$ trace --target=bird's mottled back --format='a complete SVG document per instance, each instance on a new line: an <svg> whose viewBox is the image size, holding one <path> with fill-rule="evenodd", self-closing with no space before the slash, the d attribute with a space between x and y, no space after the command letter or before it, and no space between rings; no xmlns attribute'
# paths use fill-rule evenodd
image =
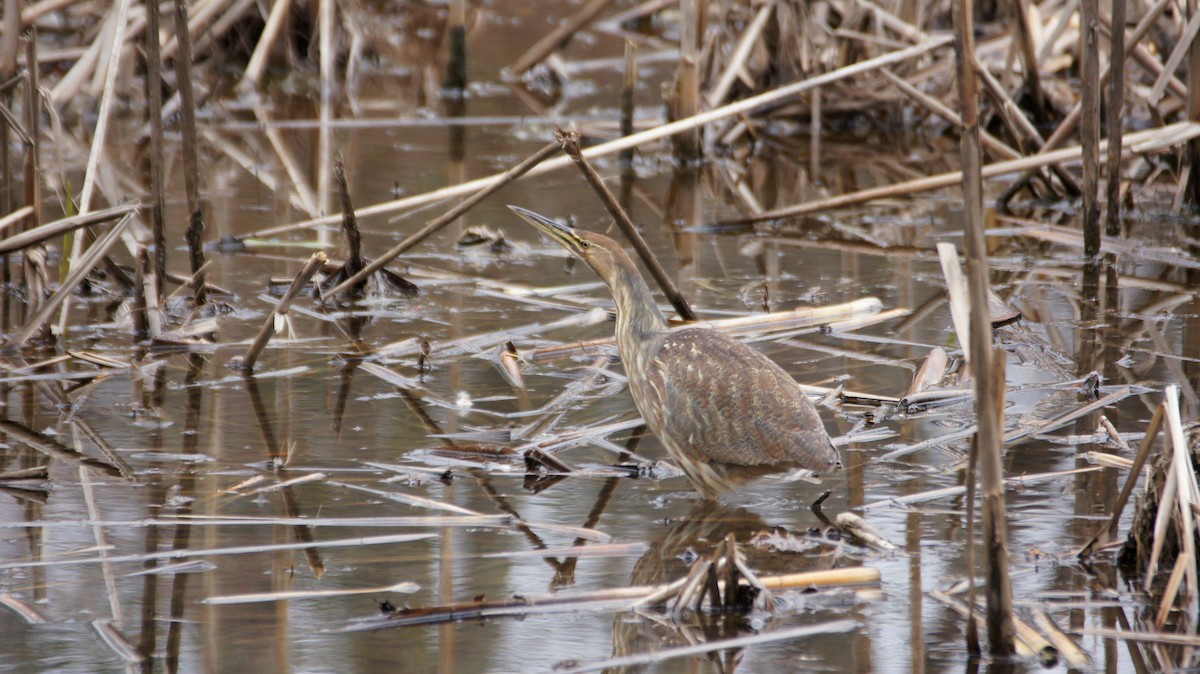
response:
<svg viewBox="0 0 1200 674"><path fill-rule="evenodd" d="M786 372L758 351L712 328L690 327L667 333L660 338L645 366L643 376L631 375L631 379L645 380L643 393L647 399L639 406L653 430L676 451L695 460L707 460L743 466L796 465L823 473L840 467L839 457L829 440L817 411Z"/></svg>

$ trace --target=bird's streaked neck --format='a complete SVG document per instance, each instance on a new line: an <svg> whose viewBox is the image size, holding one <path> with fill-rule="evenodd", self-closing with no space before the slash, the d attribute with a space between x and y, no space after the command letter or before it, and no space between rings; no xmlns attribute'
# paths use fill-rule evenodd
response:
<svg viewBox="0 0 1200 674"><path fill-rule="evenodd" d="M609 287L617 307L617 335L619 341L648 339L668 329L668 322L656 304L649 288L635 264L622 250L614 257L619 267L604 279Z"/></svg>

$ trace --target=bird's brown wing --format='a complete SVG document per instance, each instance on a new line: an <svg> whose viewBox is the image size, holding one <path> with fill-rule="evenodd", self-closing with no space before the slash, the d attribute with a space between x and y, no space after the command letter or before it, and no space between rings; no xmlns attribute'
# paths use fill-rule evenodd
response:
<svg viewBox="0 0 1200 674"><path fill-rule="evenodd" d="M747 466L793 462L821 472L838 465L838 456L830 442L818 413L788 374L761 353L732 338L709 328L691 328L667 333L647 367L647 381L657 409L646 417L662 440L676 450L700 459Z"/></svg>

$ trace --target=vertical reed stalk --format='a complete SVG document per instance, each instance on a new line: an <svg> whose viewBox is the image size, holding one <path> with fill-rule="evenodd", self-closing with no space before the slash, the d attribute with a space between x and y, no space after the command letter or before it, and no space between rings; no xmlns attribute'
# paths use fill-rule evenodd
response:
<svg viewBox="0 0 1200 674"><path fill-rule="evenodd" d="M186 236L190 256L194 302L197 307L206 303L206 290L205 257L203 249L204 226L201 208L194 93L192 85L191 70L192 52L191 39L188 27L188 11L186 0L175 0L175 24L178 43L178 52L174 60L180 99L180 110L182 121L184 178L189 221Z"/></svg>
<svg viewBox="0 0 1200 674"><path fill-rule="evenodd" d="M1121 235L1121 164L1123 125L1123 110L1125 102L1124 63L1125 44L1126 0L1112 0L1112 12L1110 44L1108 103L1106 126L1107 148L1107 173L1106 194L1107 200L1106 235L1114 237Z"/></svg>
<svg viewBox="0 0 1200 674"><path fill-rule="evenodd" d="M41 101L39 72L37 60L37 27L31 27L31 32L26 44L27 82L26 96L27 100L26 128L31 140L25 156L24 173L25 205L34 208L31 214L25 221L24 230L32 229L40 224L40 218L42 207L42 196L40 174L40 121Z"/></svg>
<svg viewBox="0 0 1200 674"><path fill-rule="evenodd" d="M467 0L451 0L450 5L449 28L449 56L445 76L442 84L443 88L459 95L465 90L467 82L467 52L465 28L467 9Z"/></svg>
<svg viewBox="0 0 1200 674"><path fill-rule="evenodd" d="M1193 40L1188 53L1187 90L1187 103L1186 108L1188 121L1195 122L1200 121L1200 49ZM1200 139L1194 139L1188 142L1188 156L1191 168L1188 179L1187 191L1188 201L1193 208L1200 206ZM1195 0L1190 0L1187 4L1189 20L1200 8Z"/></svg>
<svg viewBox="0 0 1200 674"><path fill-rule="evenodd" d="M1015 653L1012 598L1007 559L1007 542L1001 457L1003 428L998 417L997 400L1003 401L1004 389L1003 380L995 381L990 319L988 308L988 261L983 219L978 77L976 73L972 0L955 0L952 4L958 84L963 128L961 139L963 178L965 241L970 298L970 346L978 428L976 442L980 453L983 493L983 530L987 591L987 628L992 655L1005 658Z"/></svg>
<svg viewBox="0 0 1200 674"><path fill-rule="evenodd" d="M680 60L669 102L668 118L673 121L691 117L699 112L699 78L698 67L701 39L703 34L702 21L705 3L700 0L681 0L680 6L683 18L680 42ZM676 159L683 162L694 162L702 157L701 130L697 128L688 130L673 137Z"/></svg>
<svg viewBox="0 0 1200 674"><path fill-rule="evenodd" d="M151 220L154 251L154 279L156 283L164 283L166 276L167 255L164 224L164 209L165 205L163 163L164 155L162 113L162 82L160 36L160 10L158 0L148 0L146 4L147 24L145 37L147 66L147 84L149 104L150 145ZM162 296L164 288L156 287L157 294Z"/></svg>
<svg viewBox="0 0 1200 674"><path fill-rule="evenodd" d="M627 39L625 43L624 62L624 77L620 100L621 120L621 136L627 136L632 135L634 131L635 96L638 79L637 46L632 40Z"/></svg>
<svg viewBox="0 0 1200 674"><path fill-rule="evenodd" d="M1099 11L1098 0L1081 0L1080 50L1081 62L1081 109L1080 132L1083 160L1082 226L1085 256L1094 260L1100 249L1099 193L1100 89L1100 73L1098 40L1099 36Z"/></svg>

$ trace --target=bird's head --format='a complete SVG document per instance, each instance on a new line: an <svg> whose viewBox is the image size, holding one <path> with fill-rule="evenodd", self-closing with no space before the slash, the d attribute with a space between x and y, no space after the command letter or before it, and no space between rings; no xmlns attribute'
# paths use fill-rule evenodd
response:
<svg viewBox="0 0 1200 674"><path fill-rule="evenodd" d="M548 237L561 245L588 265L605 281L611 281L617 274L617 270L626 266L632 266L631 262L624 264L629 258L616 242L604 235L575 229L561 224L545 216L517 206L508 205L511 210Z"/></svg>

